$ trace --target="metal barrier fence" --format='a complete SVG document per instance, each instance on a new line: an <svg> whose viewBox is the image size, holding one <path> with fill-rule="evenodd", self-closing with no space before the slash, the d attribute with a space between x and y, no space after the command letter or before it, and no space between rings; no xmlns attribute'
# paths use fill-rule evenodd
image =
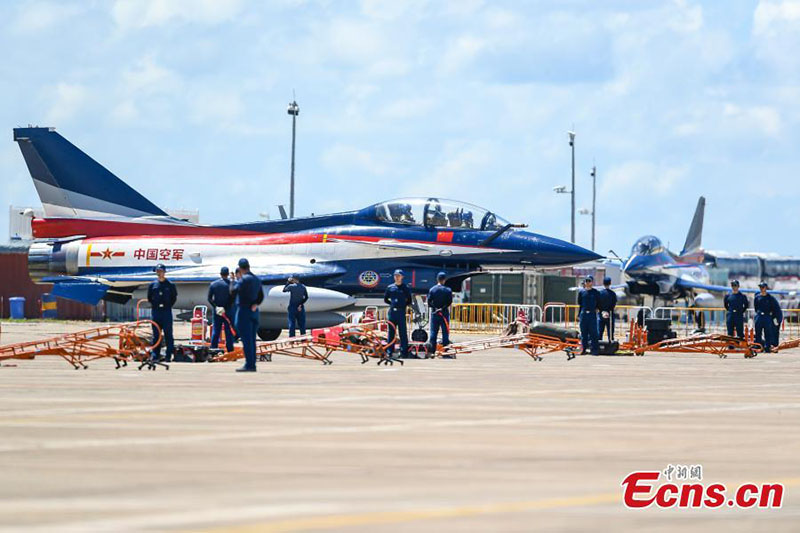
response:
<svg viewBox="0 0 800 533"><path fill-rule="evenodd" d="M708 333L727 334L726 314L725 309L720 307L691 308L675 307L659 307L654 310L654 318L670 318L672 325L672 329L682 336L686 336L701 328ZM782 309L783 319L781 326L781 334L790 337L800 337L800 309ZM748 309L745 318L745 325L752 329L754 325L755 313L754 309Z"/></svg>
<svg viewBox="0 0 800 533"><path fill-rule="evenodd" d="M544 306L519 304L487 304L467 303L455 304L451 307L450 330L455 333L502 333L508 324L515 321L520 313L524 313L529 322L545 322L578 329L578 305L555 302ZM615 340L625 340L631 321L636 321L644 326L647 318L670 318L673 329L681 336L691 335L697 328L698 316L707 333L727 333L724 308L713 307L697 308L675 307L659 307L654 309L644 306L618 305L615 309ZM781 328L781 336L800 337L800 309L783 309L784 318ZM746 325L753 328L754 310L748 309ZM374 312L378 319L385 318L387 308L377 308ZM412 312L409 308L408 317L410 324Z"/></svg>
<svg viewBox="0 0 800 533"><path fill-rule="evenodd" d="M543 311L541 307L537 305L509 304L455 304L451 307L450 318L450 331L455 332L481 332L502 333L506 326L517 319L520 313L523 313L528 321L542 321Z"/></svg>

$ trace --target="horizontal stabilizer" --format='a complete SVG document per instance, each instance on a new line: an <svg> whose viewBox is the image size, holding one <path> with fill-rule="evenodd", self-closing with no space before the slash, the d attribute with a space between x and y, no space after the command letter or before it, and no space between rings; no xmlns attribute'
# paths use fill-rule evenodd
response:
<svg viewBox="0 0 800 533"><path fill-rule="evenodd" d="M55 279L44 279L43 281L50 282L54 282L53 290L50 292L55 296L92 305L96 305L105 296L110 286L100 283L91 281L77 280L70 278L57 278ZM60 281L55 280L60 279Z"/></svg>

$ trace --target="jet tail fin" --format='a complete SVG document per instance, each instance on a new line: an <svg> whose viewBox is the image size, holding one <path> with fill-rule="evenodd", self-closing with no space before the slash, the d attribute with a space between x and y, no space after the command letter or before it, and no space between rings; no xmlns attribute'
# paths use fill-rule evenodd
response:
<svg viewBox="0 0 800 533"><path fill-rule="evenodd" d="M686 239L683 249L680 255L683 256L694 253L700 250L702 245L702 233L704 217L705 203L705 198L701 196L698 200L696 208Z"/></svg>
<svg viewBox="0 0 800 533"><path fill-rule="evenodd" d="M38 127L14 128L14 139L19 145L47 217L119 217L168 216L166 213L63 137L52 128Z"/></svg>

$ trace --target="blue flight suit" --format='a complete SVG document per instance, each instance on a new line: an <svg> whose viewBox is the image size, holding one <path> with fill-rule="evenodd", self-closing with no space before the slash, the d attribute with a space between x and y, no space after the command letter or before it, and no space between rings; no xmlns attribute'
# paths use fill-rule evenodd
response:
<svg viewBox="0 0 800 533"><path fill-rule="evenodd" d="M249 370L256 370L256 338L259 322L259 310L251 311L251 305L261 305L264 295L260 279L251 272L247 272L237 283L236 291L238 302L236 327L241 339L245 356L245 368Z"/></svg>
<svg viewBox="0 0 800 533"><path fill-rule="evenodd" d="M304 303L309 299L306 287L301 282L287 284L283 289L283 292L288 292L290 296L288 307L288 315L289 337L295 337L296 327L299 327L301 335L305 335L306 329L305 325L306 321L306 317Z"/></svg>
<svg viewBox="0 0 800 533"><path fill-rule="evenodd" d="M404 282L400 285L393 283L386 288L384 300L390 307L388 314L388 319L390 322L388 336L390 340L396 337L400 344L401 350L401 357L408 357L408 341L406 319L406 307L412 303L412 294L410 289ZM386 351L389 356L393 353L396 342Z"/></svg>
<svg viewBox="0 0 800 533"><path fill-rule="evenodd" d="M224 328L225 332L226 352L232 352L234 343L234 334L231 327L233 301L229 279L225 278L219 278L210 284L207 299L211 307L212 315L212 332L210 346L213 350L217 348L219 343L220 332ZM225 309L225 317L221 316L216 313L216 307L221 307Z"/></svg>
<svg viewBox="0 0 800 533"><path fill-rule="evenodd" d="M160 327L162 336L158 345L153 348L151 356L155 361L160 358L161 346L166 344L165 361L170 362L174 351L173 324L172 308L176 301L177 297L177 288L173 283L166 279L163 282L156 280L151 283L148 288L147 299L151 306L152 310L152 320ZM154 339L158 334L157 327L153 327L153 331Z"/></svg>
<svg viewBox="0 0 800 533"><path fill-rule="evenodd" d="M232 300L232 323L236 330L234 334L235 336L235 341L240 341L241 339L240 335L238 331L238 320L239 298L238 292L240 283L240 279L236 279L234 278L230 284L230 296Z"/></svg>
<svg viewBox="0 0 800 533"><path fill-rule="evenodd" d="M749 303L746 295L740 292L736 293L731 292L725 295L723 301L726 312L727 336L735 336L741 339L744 339L744 322L745 316Z"/></svg>
<svg viewBox="0 0 800 533"><path fill-rule="evenodd" d="M597 324L598 326L597 314L599 293L595 288L587 289L580 289L578 294L579 320L581 339L584 354L589 348L592 355L598 355L599 349Z"/></svg>
<svg viewBox="0 0 800 533"><path fill-rule="evenodd" d="M602 340L604 332L607 328L609 341L614 341L614 328L615 324L614 311L617 304L618 298L615 292L609 288L598 289L598 309L600 312L598 315L598 339ZM602 315L603 312L607 312L609 317L605 319Z"/></svg>
<svg viewBox="0 0 800 533"><path fill-rule="evenodd" d="M770 294L763 295L757 294L754 298L755 320L754 319L755 338L755 342L761 345L766 352L771 352L771 346L778 345L779 328L783 318L782 311L776 298Z"/></svg>
<svg viewBox="0 0 800 533"><path fill-rule="evenodd" d="M446 346L450 344L449 335L449 308L453 300L452 293L452 289L442 284L437 284L428 291L427 303L431 311L429 343L431 351L435 351L437 347L437 339L440 328L442 332L442 345Z"/></svg>

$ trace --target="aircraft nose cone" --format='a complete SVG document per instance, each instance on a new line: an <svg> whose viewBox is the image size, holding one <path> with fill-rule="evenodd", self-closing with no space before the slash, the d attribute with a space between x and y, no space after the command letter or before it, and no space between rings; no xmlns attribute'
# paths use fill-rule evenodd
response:
<svg viewBox="0 0 800 533"><path fill-rule="evenodd" d="M603 256L580 246L556 238L533 234L525 234L526 248L532 252L534 264L553 266L566 266L601 259Z"/></svg>

